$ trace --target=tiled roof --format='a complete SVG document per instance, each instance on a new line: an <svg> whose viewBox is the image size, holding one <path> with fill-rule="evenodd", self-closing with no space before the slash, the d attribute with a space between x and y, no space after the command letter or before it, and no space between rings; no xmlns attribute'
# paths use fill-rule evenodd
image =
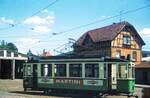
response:
<svg viewBox="0 0 150 98"><path fill-rule="evenodd" d="M134 30L135 34L136 33L135 35L139 38L142 45L146 44L144 42L135 29L130 23L123 21L125 22L114 23L111 25L96 29L92 30L89 31L83 34L76 43L76 45L82 45L83 42L87 35L89 35L91 37L92 41L96 43L96 42L105 41L110 41L114 39L120 32L125 26L131 26Z"/></svg>

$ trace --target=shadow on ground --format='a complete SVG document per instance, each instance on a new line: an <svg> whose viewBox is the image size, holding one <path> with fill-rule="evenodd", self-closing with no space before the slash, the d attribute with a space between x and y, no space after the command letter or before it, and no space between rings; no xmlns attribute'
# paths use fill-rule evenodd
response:
<svg viewBox="0 0 150 98"><path fill-rule="evenodd" d="M11 91L10 93L22 94L27 95L40 96L49 96L54 97L65 98L63 97L68 98L102 98L99 96L94 96L90 94L82 94L74 93L76 94L64 93L61 92L57 93L59 92L55 93L51 93L45 94L41 91L26 91L28 92L22 91Z"/></svg>

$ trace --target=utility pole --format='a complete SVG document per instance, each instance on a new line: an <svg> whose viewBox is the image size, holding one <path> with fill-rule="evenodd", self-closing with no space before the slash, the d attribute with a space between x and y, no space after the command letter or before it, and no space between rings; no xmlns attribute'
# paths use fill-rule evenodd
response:
<svg viewBox="0 0 150 98"><path fill-rule="evenodd" d="M122 10L118 13L120 13L120 16L119 19L120 17L119 22L123 22L122 21L123 10Z"/></svg>

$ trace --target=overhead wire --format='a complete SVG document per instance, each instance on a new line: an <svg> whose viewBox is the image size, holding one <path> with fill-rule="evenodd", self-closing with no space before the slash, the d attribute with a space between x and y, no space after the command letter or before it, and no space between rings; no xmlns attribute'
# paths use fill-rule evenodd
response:
<svg viewBox="0 0 150 98"><path fill-rule="evenodd" d="M53 35L57 35L61 34L72 31L78 29L89 26L90 25L91 25L105 21L110 19L115 18L120 16L120 14L115 15L110 17L106 17L108 18L98 20L85 24L75 27L72 28L61 32L55 33L53 33ZM145 8L146 8L150 7L150 5L146 5L135 9L129 10L125 12L122 12L121 15L123 15L134 12L141 10Z"/></svg>
<svg viewBox="0 0 150 98"><path fill-rule="evenodd" d="M70 31L71 31L85 27L89 26L90 25L91 25L105 21L110 19L115 18L120 16L120 14L115 15L110 17L106 17L108 18L98 20L85 24L75 27L72 28L61 32L55 33L53 33L53 35L57 35L69 32ZM143 6L135 9L129 10L125 12L122 12L121 15L125 15L126 14L135 12L146 8L150 7L150 5L145 5L147 6ZM42 42L49 42L47 41L39 41ZM58 49L58 47L55 49L53 50L56 50ZM66 44L61 45L60 47L64 45Z"/></svg>
<svg viewBox="0 0 150 98"><path fill-rule="evenodd" d="M63 32L53 33L52 36L53 36L65 33L78 29L86 27L90 25L91 25L105 21L110 19L115 18L120 16L120 14L115 15L110 17L107 17L107 18L94 21L89 23L74 27L70 29L62 31ZM135 12L143 9L146 8L150 7L150 5L146 5L135 9L129 10L125 12L122 12L121 15L125 15L126 14ZM55 0L55 1L49 4L36 12L31 15L30 17L32 17L37 14L44 10L45 9L46 9L54 4L60 0ZM42 35L40 35L34 35L31 37L38 37ZM14 37L22 37L20 36L11 36ZM6 38L9 36L4 36ZM49 42L47 41L42 41L45 42ZM17 25L12 26L14 27ZM11 37L10 35L9 37ZM40 42L42 42L41 40Z"/></svg>
<svg viewBox="0 0 150 98"><path fill-rule="evenodd" d="M47 5L34 13L31 15L27 17L32 17L40 13L44 10L48 8L58 2L60 0L56 0L52 2ZM0 28L0 32L2 30L6 30L16 27L18 25L22 24L22 22L18 22L17 24L12 24L11 26L3 28ZM26 19L25 17L24 19ZM9 25L10 25L10 24L9 23Z"/></svg>

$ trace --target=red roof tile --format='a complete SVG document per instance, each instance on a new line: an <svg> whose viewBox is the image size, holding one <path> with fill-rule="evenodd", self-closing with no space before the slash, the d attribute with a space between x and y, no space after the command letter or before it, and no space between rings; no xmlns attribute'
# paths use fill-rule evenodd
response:
<svg viewBox="0 0 150 98"><path fill-rule="evenodd" d="M132 26L134 28L132 25L127 22L122 22L118 23L114 23L111 25L96 29L92 30L89 31L83 34L76 43L76 45L82 45L83 42L86 36L89 35L93 41L93 42L97 43L95 42L106 41L110 41L114 39L118 34L119 32L120 34L121 29L122 31L124 27L128 25L128 26ZM135 29L135 32L137 36L137 38L138 36L140 40L143 45L145 44L141 37L140 37L136 31Z"/></svg>

